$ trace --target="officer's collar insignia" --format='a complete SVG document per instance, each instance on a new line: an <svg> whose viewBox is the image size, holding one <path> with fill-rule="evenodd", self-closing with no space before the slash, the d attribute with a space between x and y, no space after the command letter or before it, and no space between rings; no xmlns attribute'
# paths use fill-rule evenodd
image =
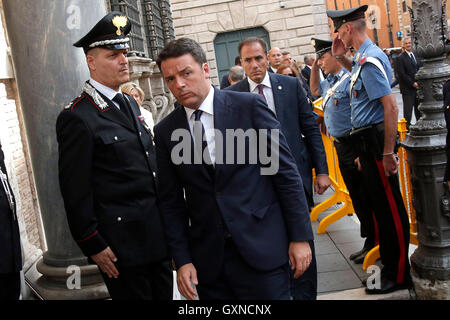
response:
<svg viewBox="0 0 450 320"><path fill-rule="evenodd" d="M83 88L83 91L91 97L94 101L94 102L98 107L101 111L103 111L109 107L108 103L104 100L94 87L88 82L86 82Z"/></svg>
<svg viewBox="0 0 450 320"><path fill-rule="evenodd" d="M361 59L360 63L363 64L364 64L366 60L366 56L365 56Z"/></svg>
<svg viewBox="0 0 450 320"><path fill-rule="evenodd" d="M145 121L145 120L143 115L139 115L138 118L141 124L142 123Z"/></svg>
<svg viewBox="0 0 450 320"><path fill-rule="evenodd" d="M360 61L359 60L361 56L360 52L359 54L358 52L356 56L356 61Z"/></svg>
<svg viewBox="0 0 450 320"><path fill-rule="evenodd" d="M128 20L126 16L116 16L112 19L112 23L117 29L116 34L118 35L116 36L121 36L122 33L121 28L124 28L127 24Z"/></svg>

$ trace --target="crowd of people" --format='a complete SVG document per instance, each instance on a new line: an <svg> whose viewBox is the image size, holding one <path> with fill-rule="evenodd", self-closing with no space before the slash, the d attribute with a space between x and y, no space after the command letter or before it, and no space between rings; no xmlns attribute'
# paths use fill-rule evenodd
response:
<svg viewBox="0 0 450 320"><path fill-rule="evenodd" d="M318 124L321 120L334 141L342 174L361 225L361 237L365 238L364 247L349 258L361 264L369 250L379 244L383 267L379 283L364 283L368 294L383 294L411 286L408 255L409 223L398 183L397 129L398 109L391 87L393 73L389 59L366 35L365 5L354 9L327 12L334 25L334 41L312 38L316 54L305 56L303 69L292 58L291 54L276 47L269 50L264 40L257 38L244 39L239 45L235 64L221 80L220 90L212 85L210 70L204 50L194 40L182 38L169 42L158 56L157 63L167 85L177 101L173 112L154 126L152 115L142 107L144 92L129 80L127 55L131 23L121 12L110 12L94 28L73 46L84 49L90 74L81 94L59 114L56 125L59 154L59 181L71 234L90 262L98 266L112 299L138 299L171 300L173 284L172 271L176 269L178 290L187 299L215 300L219 299L266 300L276 299L313 300L317 298L317 270L313 234L309 214L314 205L313 193L323 194L330 185L326 156ZM0 194L0 235L12 246L0 251L0 299L17 299L19 294L20 246L14 201L0 152L2 186ZM411 51L410 42L405 41L405 53L396 60L406 115L416 106L414 74L420 66ZM227 148L237 136L218 144L218 136L229 138L229 130L248 132L243 144ZM277 171L271 174L261 174L268 164L262 155L268 151L277 163ZM313 100L323 98L324 119L313 112ZM115 17L120 17L127 23L117 25ZM258 133L252 141L251 132Z"/></svg>

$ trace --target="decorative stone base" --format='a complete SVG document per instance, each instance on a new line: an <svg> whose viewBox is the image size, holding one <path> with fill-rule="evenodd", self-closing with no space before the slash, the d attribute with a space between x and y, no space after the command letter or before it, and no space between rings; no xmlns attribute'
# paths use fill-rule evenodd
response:
<svg viewBox="0 0 450 320"><path fill-rule="evenodd" d="M417 298L417 299L422 300L450 300L450 280L443 281L439 280L432 280L419 278L412 268L411 274L413 281Z"/></svg>
<svg viewBox="0 0 450 320"><path fill-rule="evenodd" d="M109 293L98 270L97 266L89 265L80 267L81 282L80 289L69 289L67 285L67 279L72 275L67 272L67 268L58 268L45 265L41 259L29 269L25 276L28 281L37 295L46 300L101 300L109 298Z"/></svg>

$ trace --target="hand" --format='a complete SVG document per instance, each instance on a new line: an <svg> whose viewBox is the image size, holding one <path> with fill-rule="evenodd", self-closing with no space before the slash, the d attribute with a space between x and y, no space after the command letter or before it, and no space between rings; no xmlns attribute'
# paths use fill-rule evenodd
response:
<svg viewBox="0 0 450 320"><path fill-rule="evenodd" d="M296 270L294 274L295 279L299 278L308 268L312 260L312 254L311 249L308 242L304 241L305 242L291 242L289 248L289 258L292 270Z"/></svg>
<svg viewBox="0 0 450 320"><path fill-rule="evenodd" d="M419 86L417 82L414 82L413 87L417 89Z"/></svg>
<svg viewBox="0 0 450 320"><path fill-rule="evenodd" d="M343 42L339 37L340 36L335 36L337 37L333 40L332 47L332 55L335 56L340 56L345 55L348 50L348 49Z"/></svg>
<svg viewBox="0 0 450 320"><path fill-rule="evenodd" d="M354 161L355 164L357 168L357 170L361 172L362 171L362 167L358 156Z"/></svg>
<svg viewBox="0 0 450 320"><path fill-rule="evenodd" d="M177 283L179 291L186 299L190 300L194 300L197 295L196 290L192 287L191 280L194 285L198 285L197 274L196 270L193 264L189 263L184 265L177 270Z"/></svg>
<svg viewBox="0 0 450 320"><path fill-rule="evenodd" d="M316 68L318 68L318 60L320 59L315 59L311 67L314 71Z"/></svg>
<svg viewBox="0 0 450 320"><path fill-rule="evenodd" d="M314 185L314 189L315 193L319 194L323 194L331 184L331 181L328 175L323 175L317 175L315 181Z"/></svg>
<svg viewBox="0 0 450 320"><path fill-rule="evenodd" d="M107 248L100 252L96 254L91 256L91 258L109 278L114 278L118 279L119 273L114 264L117 260L116 256L110 248L111 247L107 247Z"/></svg>
<svg viewBox="0 0 450 320"><path fill-rule="evenodd" d="M385 173L386 176L390 176L396 174L398 171L399 159L397 155L398 154L389 154L391 155L384 156L383 159L383 165Z"/></svg>

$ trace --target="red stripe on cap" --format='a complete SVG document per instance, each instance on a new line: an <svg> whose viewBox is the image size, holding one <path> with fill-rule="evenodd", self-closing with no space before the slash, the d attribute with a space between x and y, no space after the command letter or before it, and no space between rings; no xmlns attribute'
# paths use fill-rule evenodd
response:
<svg viewBox="0 0 450 320"><path fill-rule="evenodd" d="M78 243L84 242L95 236L97 233L98 235L98 233L97 229L94 233L84 239L81 240L77 240Z"/></svg>
<svg viewBox="0 0 450 320"><path fill-rule="evenodd" d="M398 267L397 279L397 283L401 283L404 281L405 265L405 256L404 234L397 206L392 191L391 186L386 175L385 176L384 167L382 161L376 160L377 165L380 176L384 186L385 193L387 197L392 214L395 226L397 233L397 238L399 246L400 252Z"/></svg>

